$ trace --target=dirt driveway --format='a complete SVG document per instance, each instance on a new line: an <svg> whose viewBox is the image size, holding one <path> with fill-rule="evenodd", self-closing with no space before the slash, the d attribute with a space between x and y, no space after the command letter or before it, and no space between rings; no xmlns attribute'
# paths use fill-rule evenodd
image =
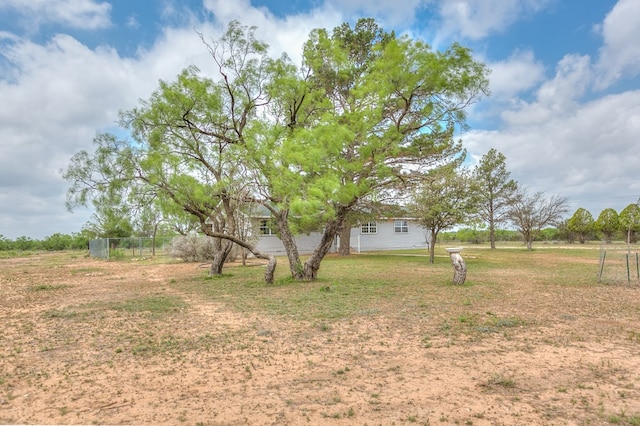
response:
<svg viewBox="0 0 640 426"><path fill-rule="evenodd" d="M526 324L506 323L499 328L471 333L448 333L442 320L398 307L322 324L255 313L242 314L226 305L200 297L180 284L204 273L194 265L105 262L86 258L45 254L0 261L0 423L75 424L301 425L314 424L398 425L403 424L524 425L640 424L640 293L636 288L610 287L606 293L599 289L536 288L529 283L513 283L500 306L482 307L478 315L512 312L512 318L526 319Z"/></svg>

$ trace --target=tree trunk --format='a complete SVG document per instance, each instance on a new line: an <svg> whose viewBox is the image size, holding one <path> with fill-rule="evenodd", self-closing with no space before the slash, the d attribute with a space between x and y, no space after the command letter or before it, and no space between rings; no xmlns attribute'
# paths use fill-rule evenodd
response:
<svg viewBox="0 0 640 426"><path fill-rule="evenodd" d="M219 238L228 240L240 246L245 248L257 258L261 259L268 260L268 264L265 273L265 282L269 284L273 283L275 271L277 264L277 259L272 255L268 253L264 253L256 249L255 246L237 237L220 233L206 231L205 234L215 238Z"/></svg>
<svg viewBox="0 0 640 426"><path fill-rule="evenodd" d="M491 250L496 248L495 239L495 223L493 210L493 206L492 205L489 220L489 224L490 242L490 246Z"/></svg>
<svg viewBox="0 0 640 426"><path fill-rule="evenodd" d="M339 238L340 242L338 252L339 256L346 256L350 255L350 246L351 228L348 223L344 222L342 226L339 233Z"/></svg>
<svg viewBox="0 0 640 426"><path fill-rule="evenodd" d="M526 247L528 250L532 250L533 248L532 249L533 242L532 238L528 237L526 240Z"/></svg>
<svg viewBox="0 0 640 426"><path fill-rule="evenodd" d="M435 247L437 236L437 232L435 232L432 228L431 233L431 235L429 243L429 252L430 264L434 264L435 256Z"/></svg>
<svg viewBox="0 0 640 426"><path fill-rule="evenodd" d="M344 211L342 214L338 213L335 219L328 222L325 226L321 240L309 259L305 263L303 273L304 271L303 279L306 281L312 281L316 279L321 262L330 249L333 243L346 214Z"/></svg>
<svg viewBox="0 0 640 426"><path fill-rule="evenodd" d="M213 276L217 276L222 275L223 271L224 264L227 257L231 251L233 244L231 241L226 240L223 244L221 238L215 238L220 244L216 243L216 249L209 273L209 274Z"/></svg>
<svg viewBox="0 0 640 426"><path fill-rule="evenodd" d="M304 279L302 262L301 262L295 239L288 225L288 210L282 210L275 215L276 222L279 233L279 237L283 244L288 258L291 275L293 279L299 281Z"/></svg>

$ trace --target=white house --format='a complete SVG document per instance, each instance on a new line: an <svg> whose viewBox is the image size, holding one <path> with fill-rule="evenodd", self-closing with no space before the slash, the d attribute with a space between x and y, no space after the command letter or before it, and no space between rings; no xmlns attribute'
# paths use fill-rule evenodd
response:
<svg viewBox="0 0 640 426"><path fill-rule="evenodd" d="M383 218L375 221L365 222L351 229L351 239L350 243L352 252L359 252L385 250L395 250L417 248L428 248L428 231L411 218ZM258 250L278 255L286 254L284 246L277 236L276 229L268 218L258 218L260 235L257 245ZM317 232L299 235L295 237L300 255L311 253L320 240L321 234ZM330 252L337 252L339 242L337 238Z"/></svg>

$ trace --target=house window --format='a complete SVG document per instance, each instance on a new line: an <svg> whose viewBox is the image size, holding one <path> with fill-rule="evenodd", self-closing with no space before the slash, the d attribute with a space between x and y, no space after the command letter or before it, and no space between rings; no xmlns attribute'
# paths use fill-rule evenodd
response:
<svg viewBox="0 0 640 426"><path fill-rule="evenodd" d="M377 233L377 225L375 221L371 222L367 222L362 224L361 227L361 233L364 234L373 234Z"/></svg>
<svg viewBox="0 0 640 426"><path fill-rule="evenodd" d="M394 232L397 233L407 233L409 232L408 227L408 221L406 220L395 220L394 223Z"/></svg>
<svg viewBox="0 0 640 426"><path fill-rule="evenodd" d="M275 234L274 230L273 229L273 224L271 220L269 219L261 219L260 222L259 231L261 235L271 235Z"/></svg>

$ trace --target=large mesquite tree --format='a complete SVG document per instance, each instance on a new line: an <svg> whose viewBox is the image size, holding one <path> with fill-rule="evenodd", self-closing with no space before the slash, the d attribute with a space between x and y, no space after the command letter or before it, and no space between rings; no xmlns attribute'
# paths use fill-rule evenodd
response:
<svg viewBox="0 0 640 426"><path fill-rule="evenodd" d="M464 124L464 109L487 91L486 68L473 60L469 51L458 44L438 53L421 41L396 37L381 30L372 19L360 20L353 29L345 24L330 33L323 29L313 30L305 46L303 63L299 68L285 57L275 60L268 58L266 45L254 38L252 30L233 22L222 39L207 44L218 71L217 76L205 78L195 68L184 71L174 83L161 83L160 88L138 108L124 113L122 125L132 133L135 142L116 144L122 151L109 160L130 165L122 169L125 181L153 188L167 211L181 210L197 218L202 225L211 220L220 228L208 234L240 244L262 257L252 244L238 237L234 214L257 203L270 211L287 252L292 277L299 280L314 280L346 217L360 202L384 191L402 190L416 183L424 171L451 161L461 153L461 145L452 138L455 125ZM302 264L295 242L295 233L319 230L322 239L309 258ZM77 194L85 179L75 179L72 193ZM222 255L228 246L222 243Z"/></svg>
<svg viewBox="0 0 640 426"><path fill-rule="evenodd" d="M97 147L93 156L83 152L76 155L64 176L73 183L68 195L71 205L85 204L89 196L99 199L104 194L119 194L119 198L139 203L141 194L152 194L158 199L157 204L168 214L185 213L197 219L203 232L216 239L216 254L212 262L211 274L221 274L224 262L234 242L270 262L264 276L267 282L272 282L276 261L272 255L260 252L237 224L239 215L246 206L245 200L251 193L246 171L242 161L245 128L250 124L258 108L268 102L264 87L270 78L267 70L273 61L268 57L266 45L254 38L253 30L233 22L221 40L208 45L212 58L218 67L220 79L216 80L200 76L196 68L185 69L173 82L160 82L160 86L148 100L143 100L137 108L122 113L121 124L133 136L133 141L121 140L112 135L99 135L94 141Z"/></svg>
<svg viewBox="0 0 640 426"><path fill-rule="evenodd" d="M381 30L373 20L363 18L353 29L345 24L329 32L323 29L314 30L305 46L303 71L304 83L284 92L287 96L278 98L282 110L290 112L286 131L281 134L287 153L277 156L288 161L277 160L280 167L286 164L286 171L295 170L299 177L293 178L295 185L289 187L301 191L288 197L290 210L299 216L316 218L321 225L321 241L304 264L298 263L298 278L309 280L316 278L321 262L333 243L346 218L362 201L385 191L407 191L420 182L425 171L453 161L462 153L461 144L453 139L454 126L464 123L464 109L487 91L486 68L473 60L468 50L456 44L443 52L437 52L421 41L396 37ZM295 251L295 241L284 241L287 250Z"/></svg>

